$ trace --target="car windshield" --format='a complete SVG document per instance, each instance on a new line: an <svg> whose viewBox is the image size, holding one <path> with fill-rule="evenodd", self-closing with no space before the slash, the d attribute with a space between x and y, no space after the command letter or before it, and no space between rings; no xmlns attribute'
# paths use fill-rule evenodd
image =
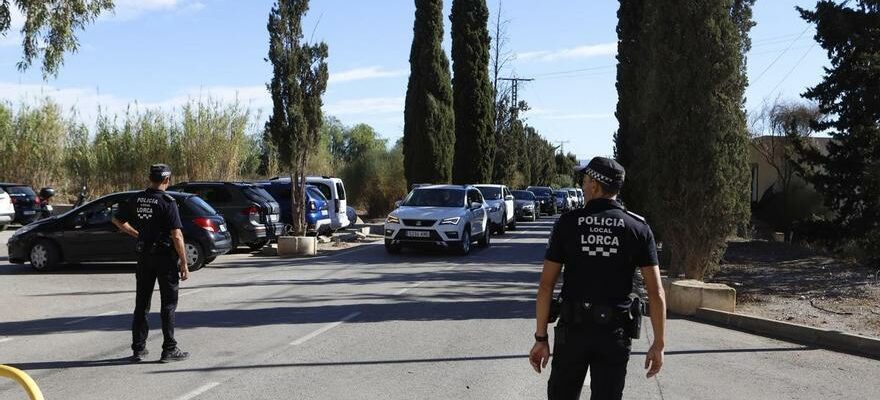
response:
<svg viewBox="0 0 880 400"><path fill-rule="evenodd" d="M513 196L518 200L533 200L535 199L535 195L531 192L527 191L513 191Z"/></svg>
<svg viewBox="0 0 880 400"><path fill-rule="evenodd" d="M578 196L576 191L572 190L568 191L569 195L573 197L577 197Z"/></svg>
<svg viewBox="0 0 880 400"><path fill-rule="evenodd" d="M551 190L544 188L534 188L529 190L538 196L551 196L552 194Z"/></svg>
<svg viewBox="0 0 880 400"><path fill-rule="evenodd" d="M188 196L185 201L186 208L190 211L189 215L202 216L208 216L217 215L217 211L201 198L197 196Z"/></svg>
<svg viewBox="0 0 880 400"><path fill-rule="evenodd" d="M559 191L555 193L557 198L565 198L568 196L567 192L561 191Z"/></svg>
<svg viewBox="0 0 880 400"><path fill-rule="evenodd" d="M417 189L413 191L402 205L413 207L463 207L465 194L464 190L452 189Z"/></svg>
<svg viewBox="0 0 880 400"><path fill-rule="evenodd" d="M30 187L24 186L15 186L7 188L7 192L12 195L17 195L21 196L23 195L27 196L36 197L35 193Z"/></svg>
<svg viewBox="0 0 880 400"><path fill-rule="evenodd" d="M497 200L502 198L502 190L500 187L488 186L476 186L480 191L486 200Z"/></svg>

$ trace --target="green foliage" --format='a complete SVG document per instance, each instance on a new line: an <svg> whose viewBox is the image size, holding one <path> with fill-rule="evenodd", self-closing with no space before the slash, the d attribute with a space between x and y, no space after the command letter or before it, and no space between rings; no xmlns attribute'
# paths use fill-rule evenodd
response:
<svg viewBox="0 0 880 400"><path fill-rule="evenodd" d="M360 154L342 170L340 175L345 182L352 206L366 210L367 214L371 216L381 216L385 215L394 208L394 202L403 198L407 194L407 189L403 165L403 152L401 146L395 146L392 150L387 150L383 147L373 147L369 150Z"/></svg>
<svg viewBox="0 0 880 400"><path fill-rule="evenodd" d="M746 82L743 63L748 29L747 2L728 0L709 2L693 0L682 2L661 1L643 2L643 9L634 11L628 23L637 21L638 30L626 33L635 37L634 47L623 50L626 55L635 57L618 76L621 86L627 89L617 117L627 120L618 134L618 154L629 160L628 186L638 185L648 196L637 196L671 256L673 273L685 273L688 278L702 279L706 271L719 261L729 234L748 219L749 211L748 138L742 105ZM628 134L638 135L635 141Z"/></svg>
<svg viewBox="0 0 880 400"><path fill-rule="evenodd" d="M60 171L66 132L66 125L59 106L47 100L34 107L22 105L14 115L10 105L0 104L0 153L5 155L0 162L0 181L11 181L21 183L28 183L38 187L48 186Z"/></svg>
<svg viewBox="0 0 880 400"><path fill-rule="evenodd" d="M268 59L273 68L273 76L268 86L273 102L272 113L266 125L267 136L271 141L281 167L289 171L293 181L300 181L300 185L293 185L292 208L293 231L303 235L306 229L302 204L304 196L305 173L310 156L320 141L320 129L323 122L322 108L322 96L326 89L329 76L326 60L328 56L328 46L323 42L312 45L302 41L302 19L308 8L308 0L279 0L274 5L270 13L267 27L270 39Z"/></svg>
<svg viewBox="0 0 880 400"><path fill-rule="evenodd" d="M880 76L877 63L880 53L880 6L877 1L861 0L852 6L845 2L819 1L814 10L798 9L807 22L816 24L816 40L828 53L830 64L821 83L807 90L804 97L817 102L820 110L827 118L814 124L815 130L827 132L832 138L826 153L802 144L799 149L806 179L823 195L826 206L835 213L831 224L837 233L837 244L849 242L875 260L880 252L880 125L880 93L877 89Z"/></svg>
<svg viewBox="0 0 880 400"><path fill-rule="evenodd" d="M492 181L495 151L494 118L494 93L489 77L489 52L490 42L488 30L488 10L485 0L453 0L451 13L452 53L454 78L453 83L453 105L455 113L455 152L453 168L453 183L483 183Z"/></svg>
<svg viewBox="0 0 880 400"><path fill-rule="evenodd" d="M442 0L416 0L416 7L413 40L409 59L411 70L408 83L404 114L403 152L407 183L446 183L451 180L455 144L454 117L452 107L453 100L448 60L442 47L443 31Z"/></svg>
<svg viewBox="0 0 880 400"><path fill-rule="evenodd" d="M35 59L43 58L42 71L44 79L50 76L56 76L64 60L64 53L75 52L79 46L75 33L94 21L101 13L114 9L113 0L50 0L44 1L22 0L2 0L0 4L0 36L6 36L11 28L11 7L16 7L25 15L25 21L21 31L22 35L23 58L17 65L19 70L24 71L32 65Z"/></svg>

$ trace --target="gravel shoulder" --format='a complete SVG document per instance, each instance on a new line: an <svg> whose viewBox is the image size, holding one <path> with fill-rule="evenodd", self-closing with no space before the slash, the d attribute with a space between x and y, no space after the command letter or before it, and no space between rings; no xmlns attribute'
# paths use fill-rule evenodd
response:
<svg viewBox="0 0 880 400"><path fill-rule="evenodd" d="M723 283L735 288L737 292L737 312L788 322L880 338L880 266L871 267L821 254L793 245L763 241L731 241L719 270L710 280L714 282Z"/></svg>

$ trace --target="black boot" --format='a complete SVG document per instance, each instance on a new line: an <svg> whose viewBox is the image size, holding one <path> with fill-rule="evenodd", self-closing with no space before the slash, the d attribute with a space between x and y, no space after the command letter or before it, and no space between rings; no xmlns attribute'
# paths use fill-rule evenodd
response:
<svg viewBox="0 0 880 400"><path fill-rule="evenodd" d="M143 360L149 353L148 349L144 349L137 351L133 351L133 355L130 359L135 362L139 362Z"/></svg>
<svg viewBox="0 0 880 400"><path fill-rule="evenodd" d="M164 350L161 355L160 362L165 363L180 361L185 360L189 358L189 353L181 351L179 348L175 348L172 350Z"/></svg>

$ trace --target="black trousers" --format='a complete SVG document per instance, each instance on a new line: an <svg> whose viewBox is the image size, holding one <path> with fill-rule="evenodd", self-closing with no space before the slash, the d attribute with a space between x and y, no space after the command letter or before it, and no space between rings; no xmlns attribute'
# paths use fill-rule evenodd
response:
<svg viewBox="0 0 880 400"><path fill-rule="evenodd" d="M165 252L158 254L140 254L136 272L137 290L135 307L132 326L132 350L137 351L144 350L149 330L147 315L150 310L152 296L156 282L159 283L161 303L161 316L163 336L163 350L173 350L177 345L174 336L175 313L178 302L179 277L176 257L169 252Z"/></svg>
<svg viewBox="0 0 880 400"><path fill-rule="evenodd" d="M548 400L579 399L587 372L591 372L591 400L621 399L625 383L627 365L631 349L631 340L622 328L613 327L600 329L581 325L566 325L561 321L556 327L550 378L548 384Z"/></svg>

